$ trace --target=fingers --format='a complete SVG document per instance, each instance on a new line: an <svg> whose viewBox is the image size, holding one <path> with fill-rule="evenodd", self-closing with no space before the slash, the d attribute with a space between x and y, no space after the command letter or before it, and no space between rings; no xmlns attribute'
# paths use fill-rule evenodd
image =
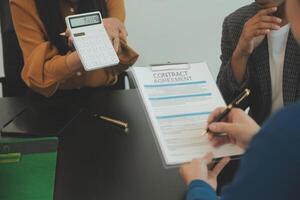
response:
<svg viewBox="0 0 300 200"><path fill-rule="evenodd" d="M251 39L252 39L259 36L265 36L272 30L268 29L258 29L254 28L254 29L248 32L247 35L244 35L244 38L248 40Z"/></svg>
<svg viewBox="0 0 300 200"><path fill-rule="evenodd" d="M229 143L231 143L231 139L227 136L218 137L214 137L212 136L211 142L214 147L219 147Z"/></svg>
<svg viewBox="0 0 300 200"><path fill-rule="evenodd" d="M73 37L68 37L68 46L72 48L73 48L73 44L74 40Z"/></svg>
<svg viewBox="0 0 300 200"><path fill-rule="evenodd" d="M214 175L212 176L217 177L224 168L230 161L230 158L228 157L226 157L222 159L213 169L212 171L211 169L211 175Z"/></svg>
<svg viewBox="0 0 300 200"><path fill-rule="evenodd" d="M278 8L276 7L273 7L269 8L260 10L257 14L257 16L263 16L270 15L276 12Z"/></svg>
<svg viewBox="0 0 300 200"><path fill-rule="evenodd" d="M279 30L280 28L280 26L279 26L282 21L282 19L270 15L277 11L277 7L272 7L270 8L260 10L257 14L246 23L247 37L245 38L251 38L261 36L263 36L267 34L272 30Z"/></svg>
<svg viewBox="0 0 300 200"><path fill-rule="evenodd" d="M119 30L120 32L119 31L120 38L124 40L126 43L127 41L127 36L128 34L126 29L124 25L121 25Z"/></svg>
<svg viewBox="0 0 300 200"><path fill-rule="evenodd" d="M209 152L211 153L207 153L201 160L203 163L203 164L207 165L211 163L213 160L213 153Z"/></svg>
<svg viewBox="0 0 300 200"><path fill-rule="evenodd" d="M211 113L207 121L207 125L208 124L212 123L217 116L223 112L226 108L224 107L220 107L218 108Z"/></svg>
<svg viewBox="0 0 300 200"><path fill-rule="evenodd" d="M236 128L235 124L231 123L221 122L217 122L219 123L213 123L208 126L209 130L216 133L226 133L232 135L236 130Z"/></svg>
<svg viewBox="0 0 300 200"><path fill-rule="evenodd" d="M258 21L269 22L270 23L274 23L278 24L282 22L282 19L278 18L279 17L269 16L261 16Z"/></svg>
<svg viewBox="0 0 300 200"><path fill-rule="evenodd" d="M277 11L277 7L271 7L273 8L265 9L264 9L258 12L258 13L254 19L253 21L253 25L254 25L256 29L264 29L264 30L268 29L272 30L276 30L280 29L280 27L279 25L282 21L283 20L279 18L274 16L271 16L269 15Z"/></svg>
<svg viewBox="0 0 300 200"><path fill-rule="evenodd" d="M279 25L275 23L260 22L256 24L255 27L257 29L266 29L275 30L279 30L280 28L280 26Z"/></svg>
<svg viewBox="0 0 300 200"><path fill-rule="evenodd" d="M279 23L269 22L259 21L253 25L249 29L248 33L250 37L250 38L255 37L262 36L267 34L272 30L279 30L280 28Z"/></svg>
<svg viewBox="0 0 300 200"><path fill-rule="evenodd" d="M71 35L71 33L69 29L66 29L65 34L65 36L69 38Z"/></svg>
<svg viewBox="0 0 300 200"><path fill-rule="evenodd" d="M74 50L75 49L74 45L74 41L73 37L68 37L68 45L71 50Z"/></svg>
<svg viewBox="0 0 300 200"><path fill-rule="evenodd" d="M66 37L67 39L68 46L72 49L74 49L74 44L73 46L74 42L74 38L73 38L69 29L65 29L67 30L65 32L60 34L62 36Z"/></svg>
<svg viewBox="0 0 300 200"><path fill-rule="evenodd" d="M120 44L120 38L119 37L115 37L113 40L113 46L116 52L118 53Z"/></svg>
<svg viewBox="0 0 300 200"><path fill-rule="evenodd" d="M265 29L261 30L257 30L253 33L253 37L263 36L268 34L271 30L269 29Z"/></svg>

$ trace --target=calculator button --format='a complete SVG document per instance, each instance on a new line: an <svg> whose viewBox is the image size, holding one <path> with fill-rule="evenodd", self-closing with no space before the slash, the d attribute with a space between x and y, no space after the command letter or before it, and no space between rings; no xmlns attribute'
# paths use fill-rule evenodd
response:
<svg viewBox="0 0 300 200"><path fill-rule="evenodd" d="M75 40L76 43L79 51L78 51L81 56L84 66L88 68L97 68L103 66L109 66L114 64L118 62L118 58L114 49L105 31L101 31L95 30L91 31L87 30L85 31L86 35L85 37L77 37ZM76 74L79 76L81 75Z"/></svg>

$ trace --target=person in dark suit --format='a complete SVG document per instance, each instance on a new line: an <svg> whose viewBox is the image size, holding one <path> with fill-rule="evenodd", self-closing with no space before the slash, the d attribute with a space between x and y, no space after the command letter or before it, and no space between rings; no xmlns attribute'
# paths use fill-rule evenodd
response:
<svg viewBox="0 0 300 200"><path fill-rule="evenodd" d="M285 0L256 0L256 2L239 9L225 18L223 25L222 44L222 56L221 54L222 65L217 79L217 83L224 98L228 104L238 94L246 88L251 89L252 94L248 101L243 105L243 109L250 107L250 114L257 123L262 124L270 115L286 105L297 101L300 97L300 83L299 79L300 63L300 49L297 45L293 34L290 30L290 26L287 21L284 9Z"/></svg>
<svg viewBox="0 0 300 200"><path fill-rule="evenodd" d="M213 144L217 147L227 143L234 143L247 151L242 159L240 168L232 184L225 188L222 194L221 200L284 200L299 199L300 171L300 158L299 154L300 138L299 129L300 131L300 101L294 105L290 105L278 112L272 117L261 127L243 111L239 109L233 109L223 122L216 123L212 123L213 119L219 114L224 111L224 108L216 109L211 115L208 120L208 127L210 131L218 133L227 133L227 136L217 137L209 136ZM215 192L217 185L217 177L220 172L229 161L226 157L218 164L213 169L209 170L207 166L212 161L213 155L210 153L200 159L195 159L191 163L183 165L180 170L184 179L189 186L187 194L187 200L217 200L218 198ZM286 5L288 17L296 40L300 43L300 0L286 0Z"/></svg>

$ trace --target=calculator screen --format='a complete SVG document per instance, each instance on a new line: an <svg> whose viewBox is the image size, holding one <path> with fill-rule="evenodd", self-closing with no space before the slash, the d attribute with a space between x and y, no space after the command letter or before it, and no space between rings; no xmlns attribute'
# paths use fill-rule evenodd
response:
<svg viewBox="0 0 300 200"><path fill-rule="evenodd" d="M98 24L101 24L101 19L99 15L100 14L91 14L93 15L88 15L84 16L74 17L69 19L70 21L71 28L77 28L87 26Z"/></svg>

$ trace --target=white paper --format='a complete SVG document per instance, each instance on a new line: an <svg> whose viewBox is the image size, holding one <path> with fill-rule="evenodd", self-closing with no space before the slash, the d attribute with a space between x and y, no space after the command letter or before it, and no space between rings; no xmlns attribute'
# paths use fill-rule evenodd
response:
<svg viewBox="0 0 300 200"><path fill-rule="evenodd" d="M210 114L215 108L226 105L205 62L196 64L190 64L172 65L157 67L133 67L131 70L139 90L147 111L164 158L167 165L175 165L185 163L202 156L208 152L213 152L216 158L242 154L243 151L235 145L226 145L219 148L214 148L207 139L207 135L200 136L205 131L207 119Z"/></svg>

